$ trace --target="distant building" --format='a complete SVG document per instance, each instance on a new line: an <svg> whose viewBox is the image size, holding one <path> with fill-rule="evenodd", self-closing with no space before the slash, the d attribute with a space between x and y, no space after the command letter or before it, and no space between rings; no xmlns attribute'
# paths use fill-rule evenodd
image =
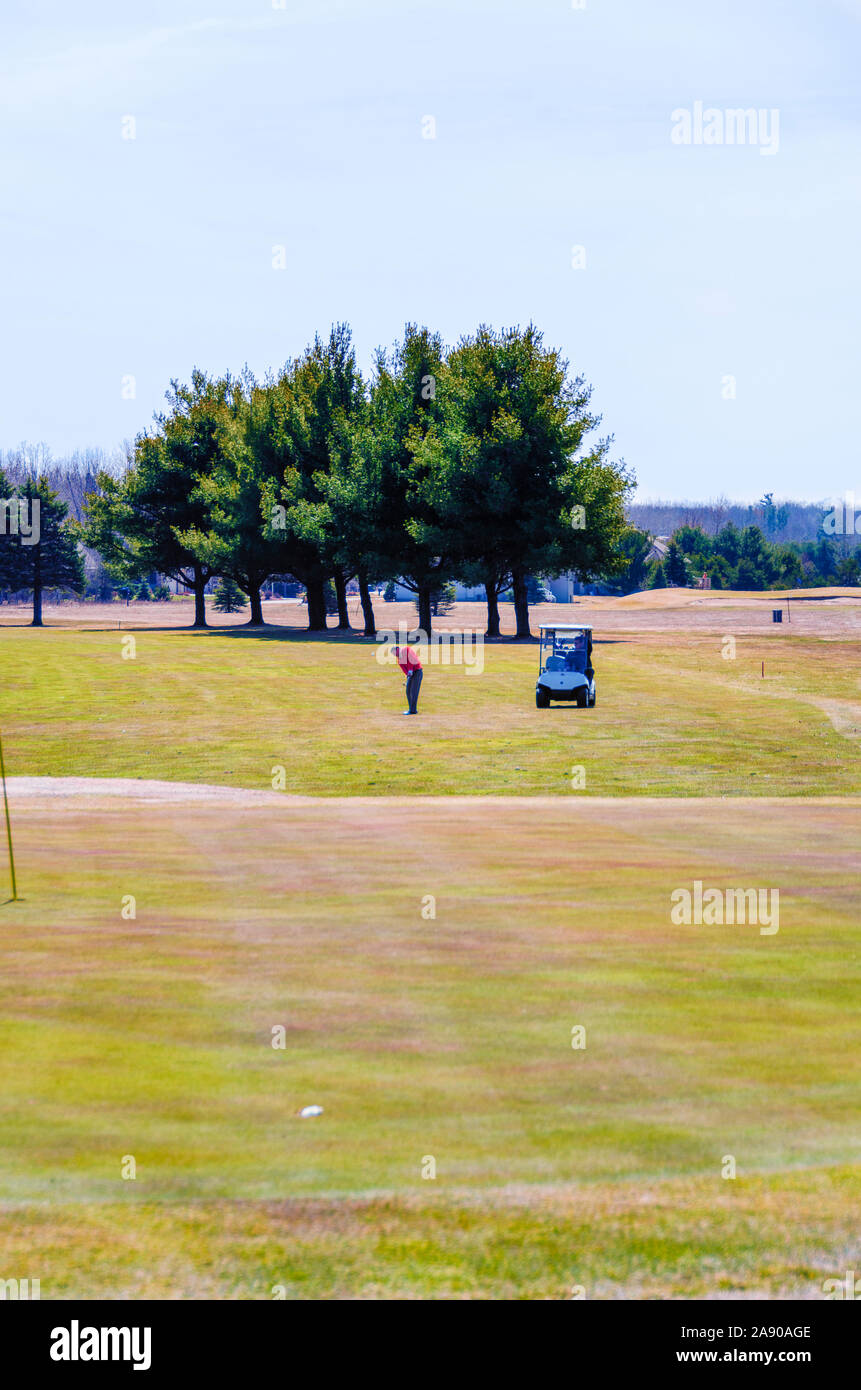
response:
<svg viewBox="0 0 861 1390"><path fill-rule="evenodd" d="M654 538L651 546L645 557L647 562L655 562L662 563L666 556L669 545L669 536L663 536Z"/></svg>

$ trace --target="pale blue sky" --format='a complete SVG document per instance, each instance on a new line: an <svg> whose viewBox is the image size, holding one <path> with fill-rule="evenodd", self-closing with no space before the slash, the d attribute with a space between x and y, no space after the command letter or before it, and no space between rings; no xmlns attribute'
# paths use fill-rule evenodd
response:
<svg viewBox="0 0 861 1390"><path fill-rule="evenodd" d="M783 495L817 499L861 489L859 458L861 167L858 84L861 0L654 0L587 0L583 11L564 0L310 0L150 0L132 6L97 0L4 0L0 60L0 204L3 257L0 448L45 440L57 455L86 446L114 447L150 422L171 376L206 370L276 367L337 318L351 322L363 366L411 320L428 323L451 342L483 321L501 326L533 319L595 385L594 402L640 482L639 498ZM779 150L769 157L753 146L678 146L671 141L671 113L700 101L707 107L779 109ZM272 247L285 245L287 270L272 269ZM586 269L570 267L574 245L585 246ZM426 115L436 118L436 140L421 138ZM122 119L136 119L136 139L122 140ZM122 378L135 377L136 398L122 399ZM736 377L736 400L721 398L728 375Z"/></svg>

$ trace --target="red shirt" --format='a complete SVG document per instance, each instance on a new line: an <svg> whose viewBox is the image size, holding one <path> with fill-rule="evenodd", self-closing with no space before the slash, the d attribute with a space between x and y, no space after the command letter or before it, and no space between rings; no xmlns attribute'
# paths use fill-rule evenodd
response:
<svg viewBox="0 0 861 1390"><path fill-rule="evenodd" d="M407 675L416 670L421 670L422 667L417 655L411 647L395 647L394 650L398 664L403 672Z"/></svg>

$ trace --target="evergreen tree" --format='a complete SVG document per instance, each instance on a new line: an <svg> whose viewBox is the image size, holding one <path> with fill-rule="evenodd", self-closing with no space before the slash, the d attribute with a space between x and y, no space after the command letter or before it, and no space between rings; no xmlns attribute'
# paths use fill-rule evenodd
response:
<svg viewBox="0 0 861 1390"><path fill-rule="evenodd" d="M788 545L781 545L774 548L773 558L779 572L777 583L779 587L793 588L802 586L804 582L804 573L800 557L794 548Z"/></svg>
<svg viewBox="0 0 861 1390"><path fill-rule="evenodd" d="M375 379L372 383L364 448L368 474L374 479L378 528L369 559L373 571L397 578L417 596L419 627L429 635L432 628L431 592L450 575L458 535L448 522L447 498L440 486L439 452L423 451L422 446L435 422L440 422L439 385L443 372L444 347L440 337L424 327L406 324L403 341L389 354L378 352Z"/></svg>
<svg viewBox="0 0 861 1390"><path fill-rule="evenodd" d="M206 534L210 526L207 502L200 489L200 479L208 475L221 457L219 426L225 409L221 389L196 369L189 388L173 380L169 394L170 412L157 417L154 433L138 435L126 474L120 480L103 471L97 477L97 491L88 494L84 508L85 518L79 533L84 544L98 551L117 582L125 584L157 571L193 590L195 598L195 627L206 627L205 588L215 571L179 538L185 534Z"/></svg>
<svg viewBox="0 0 861 1390"><path fill-rule="evenodd" d="M382 552L381 537L386 534L390 521L384 512L379 442L369 426L367 401L363 397L335 418L330 439L330 467L328 472L318 472L314 477L322 497L311 524L333 557L336 587L340 588L347 575L355 574L358 584L366 637L374 637L376 632L370 585L383 580L391 581L393 565ZM345 625L339 614L339 625Z"/></svg>
<svg viewBox="0 0 861 1390"><path fill-rule="evenodd" d="M664 567L667 585L673 587L685 587L688 583L688 571L684 557L675 539L671 539L665 556Z"/></svg>
<svg viewBox="0 0 861 1390"><path fill-rule="evenodd" d="M226 376L214 381L200 376L199 396L191 408L210 414L215 421L212 453L208 469L200 474L189 500L200 505L203 519L177 532L180 540L211 573L229 578L250 600L249 626L263 625L261 590L268 577L279 570L283 558L280 545L266 529L264 515L266 489L271 480L256 441L256 419L261 413L266 388L260 388L247 370L239 380Z"/></svg>
<svg viewBox="0 0 861 1390"><path fill-rule="evenodd" d="M787 505L775 505L773 498L773 493L766 493L757 504L757 510L762 516L769 534L773 536L779 531L784 529L788 520L789 510Z"/></svg>
<svg viewBox="0 0 861 1390"><path fill-rule="evenodd" d="M345 589L349 580L360 568L362 546L374 535L364 520L365 506L361 481L350 476L352 430L365 408L365 392L348 325L335 325L326 342L318 338L267 387L256 437L268 480L265 491L266 537L281 544L279 568L296 576L307 590L309 630L327 629L326 581L334 579L339 628L350 628ZM365 581L363 601L367 629L373 618Z"/></svg>
<svg viewBox="0 0 861 1390"><path fill-rule="evenodd" d="M622 568L617 546L625 528L623 501L631 482L622 466L608 462L609 440L600 441L583 453L584 439L600 422L589 410L591 391L582 375L569 380L568 367L558 352L544 347L541 333L532 325L498 332L484 326L450 353L440 379L437 415L416 454L424 468L422 491L428 495L438 522L423 529L432 553L451 555L451 568L466 584L484 584L488 603L487 636L499 636L498 598L510 585L513 591L517 637L530 636L527 583L529 574L557 574L570 570L583 579Z"/></svg>
<svg viewBox="0 0 861 1390"><path fill-rule="evenodd" d="M44 478L29 479L15 490L14 498L6 499L11 503L14 499L18 502L17 529L6 536L8 547L4 546L6 581L12 590L29 589L33 595L33 626L42 627L42 598L44 589L67 589L80 594L85 588L84 567L75 536L66 523L68 509Z"/></svg>
<svg viewBox="0 0 861 1390"><path fill-rule="evenodd" d="M431 595L431 611L433 616L444 615L450 611L456 600L456 585L449 580L433 588Z"/></svg>
<svg viewBox="0 0 861 1390"><path fill-rule="evenodd" d="M734 588L735 572L722 556L714 555L709 563L708 570L711 581L712 587L716 589L730 589Z"/></svg>
<svg viewBox="0 0 861 1390"><path fill-rule="evenodd" d="M754 526L745 527L741 535L740 559L737 568L737 583L739 588L745 590L762 590L770 587L777 576L777 568L772 557L772 550L759 528Z"/></svg>
<svg viewBox="0 0 861 1390"><path fill-rule="evenodd" d="M741 537L739 531L731 521L721 528L713 542L713 553L722 557L730 568L735 568L741 556Z"/></svg>
<svg viewBox="0 0 861 1390"><path fill-rule="evenodd" d="M838 551L834 543L826 537L821 537L813 548L812 557L815 573L818 577L819 583L825 586L833 585L836 578L839 561Z"/></svg>
<svg viewBox="0 0 861 1390"><path fill-rule="evenodd" d="M230 576L224 576L219 580L214 593L214 607L217 612L229 614L240 611L246 606L246 596Z"/></svg>

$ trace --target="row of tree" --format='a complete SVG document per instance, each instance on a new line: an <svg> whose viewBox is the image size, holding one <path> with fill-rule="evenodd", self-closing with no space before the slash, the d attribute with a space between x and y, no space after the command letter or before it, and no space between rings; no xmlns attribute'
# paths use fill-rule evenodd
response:
<svg viewBox="0 0 861 1390"><path fill-rule="evenodd" d="M153 576L174 579L194 593L196 626L206 626L204 593L213 578L249 597L252 624L263 624L261 589L271 579L291 576L306 589L310 630L324 629L330 608L347 629L347 585L357 580L367 636L375 632L370 587L398 579L416 594L420 626L430 632L433 614L454 578L487 593L487 635L499 636L499 598L512 594L518 636L529 636L529 601L535 576L572 572L583 580L614 581L626 591L651 585L696 583L705 571L715 587L762 588L822 583L857 583L858 563L824 539L804 546L770 543L757 526L725 524L713 535L695 524L677 527L664 560L654 562L650 535L625 523L625 504L634 481L623 465L609 460L610 440L592 437L600 422L590 409L591 390L532 326L498 332L484 326L449 350L429 329L407 325L402 342L377 354L370 381L360 374L349 328L340 324L277 373L259 382L250 372L213 378L196 369L189 384L172 381L166 411L130 446L124 470L98 469L72 520L45 475L11 485L0 469L0 500L41 509L39 540L22 526L0 529L0 587L34 593L34 622L41 623L41 589L83 587L79 542L100 554L111 580L141 595ZM764 515L775 509L770 493L763 501Z"/></svg>
<svg viewBox="0 0 861 1390"><path fill-rule="evenodd" d="M618 570L625 501L633 482L623 464L609 460L610 439L586 440L600 422L589 408L591 390L544 341L534 326L498 332L484 326L448 351L437 334L411 325L391 352L379 351L370 382L359 371L349 327L340 325L262 383L249 372L215 378L196 370L188 385L172 381L167 410L136 441L124 475L100 472L85 507L79 538L100 554L117 581L129 583L156 572L185 584L195 594L195 626L205 626L204 590L214 575L229 579L249 597L252 624L262 624L261 587L274 576L294 576L307 590L309 629L326 628L326 588L334 584L339 627L349 627L346 593L351 578L358 581L366 635L375 633L370 587L397 578L416 594L420 627L430 632L433 597L452 578L486 589L489 637L499 635L499 596L512 589L518 636L529 635L528 576L572 571L584 579Z"/></svg>
<svg viewBox="0 0 861 1390"><path fill-rule="evenodd" d="M861 544L848 545L821 535L816 541L776 543L768 540L757 526L738 527L728 522L714 535L707 534L700 526L682 525L672 533L663 559L653 557L653 540L646 532L630 527L619 544L625 565L616 585L622 592L635 592L645 588L698 586L705 573L714 589L763 590L829 586L855 586L861 584Z"/></svg>

